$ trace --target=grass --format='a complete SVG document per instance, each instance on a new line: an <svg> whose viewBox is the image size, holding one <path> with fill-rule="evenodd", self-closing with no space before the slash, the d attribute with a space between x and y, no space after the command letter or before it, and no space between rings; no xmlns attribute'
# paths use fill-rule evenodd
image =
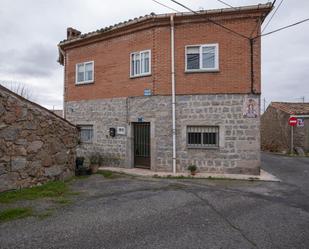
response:
<svg viewBox="0 0 309 249"><path fill-rule="evenodd" d="M236 180L238 179L225 178L227 177L213 176L203 177L188 175L189 176L182 175L176 176L170 175L164 176L160 176L156 174L152 177L154 178L167 179L193 179L210 180ZM248 179L251 180L255 180L259 178L257 178Z"/></svg>
<svg viewBox="0 0 309 249"><path fill-rule="evenodd" d="M0 193L0 203L9 203L14 202L20 200L31 200L48 197L63 197L64 195L69 193L69 189L68 188L67 183L66 183L62 181L52 181L54 182L49 182L41 186L37 186L30 188L26 188L24 189Z"/></svg>
<svg viewBox="0 0 309 249"><path fill-rule="evenodd" d="M113 179L118 178L122 176L123 176L123 174L117 173L111 172L113 171L105 170L100 170L96 173L102 175L106 178L108 178Z"/></svg>
<svg viewBox="0 0 309 249"><path fill-rule="evenodd" d="M0 212L0 222L5 222L17 219L19 219L27 217L32 216L33 213L31 208L11 208Z"/></svg>

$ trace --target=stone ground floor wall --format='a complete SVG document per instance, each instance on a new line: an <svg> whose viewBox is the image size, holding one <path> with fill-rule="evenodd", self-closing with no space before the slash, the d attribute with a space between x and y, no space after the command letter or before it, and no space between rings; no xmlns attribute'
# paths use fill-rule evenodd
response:
<svg viewBox="0 0 309 249"><path fill-rule="evenodd" d="M28 187L43 183L49 180L62 179L74 175L75 165L76 148L78 140L78 132L76 127L65 120L57 116L46 109L23 98L11 92L0 85L0 192L13 189L18 189L24 187Z"/></svg>
<svg viewBox="0 0 309 249"><path fill-rule="evenodd" d="M249 97L259 105L260 97L256 95L250 96L242 94L221 94L219 95L185 95L176 97L176 115L177 123L176 128L177 150L177 170L182 172L187 170L188 165L195 164L200 172L227 173L237 173L258 174L260 165L260 116L249 118L243 116L244 104ZM81 143L78 150L79 155L90 155L95 152L101 154L105 159L107 166L134 167L133 144L133 123L139 121L150 122L151 138L151 170L156 171L172 171L172 125L171 96L151 96L145 97L118 98L75 102L66 102L66 118L75 125L92 124L94 128L94 134L93 143ZM219 147L215 149L193 149L187 147L187 126L219 126ZM110 127L126 127L125 135L108 136Z"/></svg>

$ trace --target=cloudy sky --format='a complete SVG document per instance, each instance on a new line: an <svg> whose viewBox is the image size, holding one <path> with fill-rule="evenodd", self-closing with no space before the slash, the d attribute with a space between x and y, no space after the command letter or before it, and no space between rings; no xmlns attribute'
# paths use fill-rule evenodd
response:
<svg viewBox="0 0 309 249"><path fill-rule="evenodd" d="M159 13L165 13L171 11L150 0L60 0L0 0L0 82L14 82L21 82L30 90L33 100L46 107L58 109L62 108L63 80L63 67L57 63L57 43L65 38L67 27L72 26L84 32L89 32L122 21L152 12ZM266 99L267 105L271 101L301 101L302 96L309 102L309 22L262 38L262 97ZM265 32L272 30L309 17L309 0L284 0L280 8L267 28ZM223 4L216 0L178 0L182 3L196 10L202 9L225 8ZM256 4L264 1L258 0L224 0L234 6ZM169 0L157 0L180 11L186 11ZM278 0L276 6L282 1Z"/></svg>

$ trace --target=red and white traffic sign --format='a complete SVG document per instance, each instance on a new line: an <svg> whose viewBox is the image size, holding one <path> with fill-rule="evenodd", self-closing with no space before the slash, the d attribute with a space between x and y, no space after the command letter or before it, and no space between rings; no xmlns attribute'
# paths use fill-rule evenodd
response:
<svg viewBox="0 0 309 249"><path fill-rule="evenodd" d="M289 120L289 125L292 126L296 126L297 124L297 118L295 117L290 117Z"/></svg>

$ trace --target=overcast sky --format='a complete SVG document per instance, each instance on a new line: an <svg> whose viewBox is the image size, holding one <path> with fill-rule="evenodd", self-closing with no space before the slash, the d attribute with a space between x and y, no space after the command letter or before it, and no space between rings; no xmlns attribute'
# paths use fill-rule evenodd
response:
<svg viewBox="0 0 309 249"><path fill-rule="evenodd" d="M62 109L63 81L63 67L57 63L57 45L59 41L65 39L67 27L71 26L83 32L88 32L132 18L151 13L165 13L171 11L150 0L52 0L0 0L0 81L22 82L31 90L33 99L44 107ZM267 105L271 101L300 101L304 95L309 102L309 22L297 26L263 38L262 43L262 97L266 99ZM309 0L285 0L267 28L266 32L309 17ZM216 0L178 0L182 3L196 10L202 9L222 8L227 7ZM234 6L266 3L259 0L224 0ZM168 0L157 0L180 11L186 11ZM282 1L278 0L277 5Z"/></svg>

